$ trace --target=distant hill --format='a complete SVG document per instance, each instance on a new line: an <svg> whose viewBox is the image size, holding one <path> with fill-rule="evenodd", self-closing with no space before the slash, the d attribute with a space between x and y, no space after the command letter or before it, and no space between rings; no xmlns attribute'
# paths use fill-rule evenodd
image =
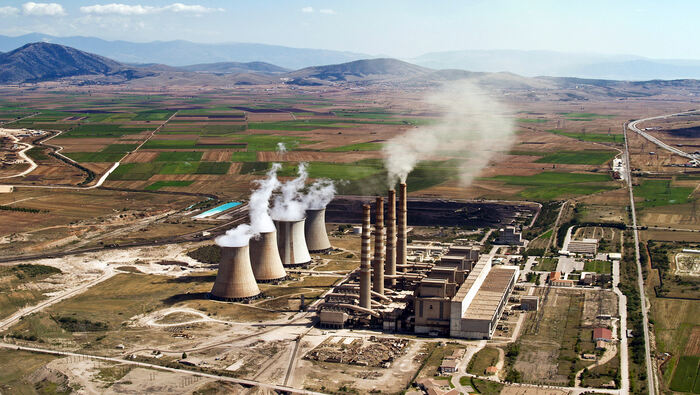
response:
<svg viewBox="0 0 700 395"><path fill-rule="evenodd" d="M217 63L210 63L198 64L180 67L178 68L185 71L216 73L225 73L229 74L254 72L265 73L283 73L291 70L265 62L249 62L245 63L237 62L219 62Z"/></svg>
<svg viewBox="0 0 700 395"><path fill-rule="evenodd" d="M8 51L28 43L41 41L54 43L68 46L126 63L158 63L174 66L184 66L203 63L234 62L266 62L293 70L305 67L318 65L340 63L361 59L371 58L371 55L350 52L318 49L296 48L282 46L251 43L224 43L208 44L196 43L182 40L139 43L124 41L109 41L93 37L59 37L37 33L32 33L16 37L0 36L0 51Z"/></svg>
<svg viewBox="0 0 700 395"><path fill-rule="evenodd" d="M634 80L700 78L700 60L651 59L632 55L615 55L576 53L568 53L552 51L492 50L464 50L428 53L409 60L410 62L423 66L438 69L462 69L480 72L500 72L504 71L532 77L537 76L570 77L601 79Z"/></svg>
<svg viewBox="0 0 700 395"><path fill-rule="evenodd" d="M286 77L297 80L318 80L334 82L357 82L361 81L365 82L375 80L403 80L429 74L432 70L399 60L387 58L381 58L379 59L368 59L339 64L310 67L295 71L287 74Z"/></svg>
<svg viewBox="0 0 700 395"><path fill-rule="evenodd" d="M134 69L107 58L60 45L39 42L27 44L10 52L0 54L0 82L7 83L36 82L76 76L116 76L126 79L137 78L153 74L148 71Z"/></svg>

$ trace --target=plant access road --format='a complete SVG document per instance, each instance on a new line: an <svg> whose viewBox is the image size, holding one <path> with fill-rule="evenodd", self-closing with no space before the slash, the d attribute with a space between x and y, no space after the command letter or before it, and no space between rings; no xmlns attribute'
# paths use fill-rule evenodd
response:
<svg viewBox="0 0 700 395"><path fill-rule="evenodd" d="M676 116L689 114L697 111L693 110L691 111L683 112L652 117L632 121L628 124L628 128L651 142L664 149L678 155L692 160L695 159L700 159L700 155L693 154L689 153L665 143L659 139L642 130L638 126L639 123L659 119L665 119ZM625 147L627 152L627 141L625 138ZM627 163L629 163L629 154L627 153Z"/></svg>

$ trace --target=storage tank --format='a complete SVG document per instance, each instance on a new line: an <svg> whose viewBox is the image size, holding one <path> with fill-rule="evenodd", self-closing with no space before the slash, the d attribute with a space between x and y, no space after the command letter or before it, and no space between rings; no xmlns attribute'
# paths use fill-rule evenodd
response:
<svg viewBox="0 0 700 395"><path fill-rule="evenodd" d="M295 221L279 220L274 220L277 233L277 243L281 259L284 267L292 267L305 265L311 262L311 258L306 244L304 228L305 219Z"/></svg>
<svg viewBox="0 0 700 395"><path fill-rule="evenodd" d="M328 238L325 221L325 208L321 209L309 209L306 211L305 232L307 247L310 253L321 253L329 251L332 247Z"/></svg>
<svg viewBox="0 0 700 395"><path fill-rule="evenodd" d="M210 293L212 299L227 301L243 301L253 299L260 296L260 292L254 276L251 264L248 245L236 247L221 247L221 258L215 282Z"/></svg>
<svg viewBox="0 0 700 395"><path fill-rule="evenodd" d="M259 282L275 282L283 279L287 277L280 255L277 243L277 231L261 232L259 236L250 240L250 257L252 264L252 268L255 278Z"/></svg>

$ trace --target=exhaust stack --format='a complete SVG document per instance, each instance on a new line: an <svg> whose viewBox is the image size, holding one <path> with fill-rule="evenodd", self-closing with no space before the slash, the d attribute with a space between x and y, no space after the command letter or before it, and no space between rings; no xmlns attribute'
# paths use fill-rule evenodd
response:
<svg viewBox="0 0 700 395"><path fill-rule="evenodd" d="M277 231L270 232L262 232L257 240L254 238L250 240L250 257L252 264L252 268L255 278L259 282L273 282L286 278L286 273L281 260L277 243Z"/></svg>
<svg viewBox="0 0 700 395"><path fill-rule="evenodd" d="M396 265L402 268L402 272L406 272L407 254L407 188L406 183L402 183L399 185L398 218L398 231L397 240Z"/></svg>
<svg viewBox="0 0 700 395"><path fill-rule="evenodd" d="M360 278L360 307L368 309L371 309L371 294L370 289L371 285L370 272L370 222L371 220L370 205L366 203L363 207L363 216L361 240L361 255Z"/></svg>
<svg viewBox="0 0 700 395"><path fill-rule="evenodd" d="M384 221L384 202L383 197L376 197L375 216L375 245L373 267L372 290L379 294L384 294L384 240L385 236Z"/></svg>
<svg viewBox="0 0 700 395"><path fill-rule="evenodd" d="M396 273L396 193L394 189L388 190L388 205L386 221L386 231L387 235L386 240L386 246L385 275L390 276L394 276ZM386 286L390 288L394 287L396 284L396 278L391 278L386 280Z"/></svg>
<svg viewBox="0 0 700 395"><path fill-rule="evenodd" d="M251 265L248 245L237 247L222 247L222 257L219 266L216 279L210 294L211 299L227 301L243 301L253 299L260 295L260 291L257 285Z"/></svg>
<svg viewBox="0 0 700 395"><path fill-rule="evenodd" d="M306 211L305 236L308 249L310 253L321 253L329 251L332 247L328 238L325 221L325 208L321 209L310 209Z"/></svg>
<svg viewBox="0 0 700 395"><path fill-rule="evenodd" d="M305 219L294 221L274 220L277 233L277 243L281 259L284 267L293 267L305 265L311 262L311 258L306 243L304 229Z"/></svg>

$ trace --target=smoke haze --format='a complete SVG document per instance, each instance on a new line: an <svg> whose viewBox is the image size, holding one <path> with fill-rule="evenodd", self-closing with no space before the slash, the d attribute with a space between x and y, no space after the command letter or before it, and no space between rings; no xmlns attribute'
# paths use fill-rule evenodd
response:
<svg viewBox="0 0 700 395"><path fill-rule="evenodd" d="M334 198L336 191L334 182L332 180L324 179L318 179L309 188L303 199L307 209L317 210L325 208L330 201Z"/></svg>
<svg viewBox="0 0 700 395"><path fill-rule="evenodd" d="M215 239L216 244L222 247L240 247L248 245L250 239L254 234L250 225L246 224L241 224L235 228L228 230L225 234L220 236Z"/></svg>
<svg viewBox="0 0 700 395"><path fill-rule="evenodd" d="M298 176L294 179L282 184L280 188L280 194L275 198L272 210L272 216L275 220L294 221L304 219L306 207L301 191L304 187L308 176L306 169L307 163L300 163L298 167Z"/></svg>
<svg viewBox="0 0 700 395"><path fill-rule="evenodd" d="M388 180L391 187L398 181L405 182L409 174L421 160L444 160L446 156L460 157L462 161L460 172L461 182L468 186L497 151L507 151L512 143L514 134L513 122L508 116L508 111L505 106L489 96L481 89L466 81L458 81L445 86L437 92L427 97L425 101L432 107L442 112L443 116L436 124L418 127L388 141L384 147L385 165L388 171Z"/></svg>
<svg viewBox="0 0 700 395"><path fill-rule="evenodd" d="M252 230L256 234L264 232L270 232L275 230L274 224L270 215L270 209L269 204L273 191L280 187L281 184L277 177L277 173L281 168L281 164L275 162L269 170L265 179L254 181L259 186L251 195L249 202L249 214Z"/></svg>

